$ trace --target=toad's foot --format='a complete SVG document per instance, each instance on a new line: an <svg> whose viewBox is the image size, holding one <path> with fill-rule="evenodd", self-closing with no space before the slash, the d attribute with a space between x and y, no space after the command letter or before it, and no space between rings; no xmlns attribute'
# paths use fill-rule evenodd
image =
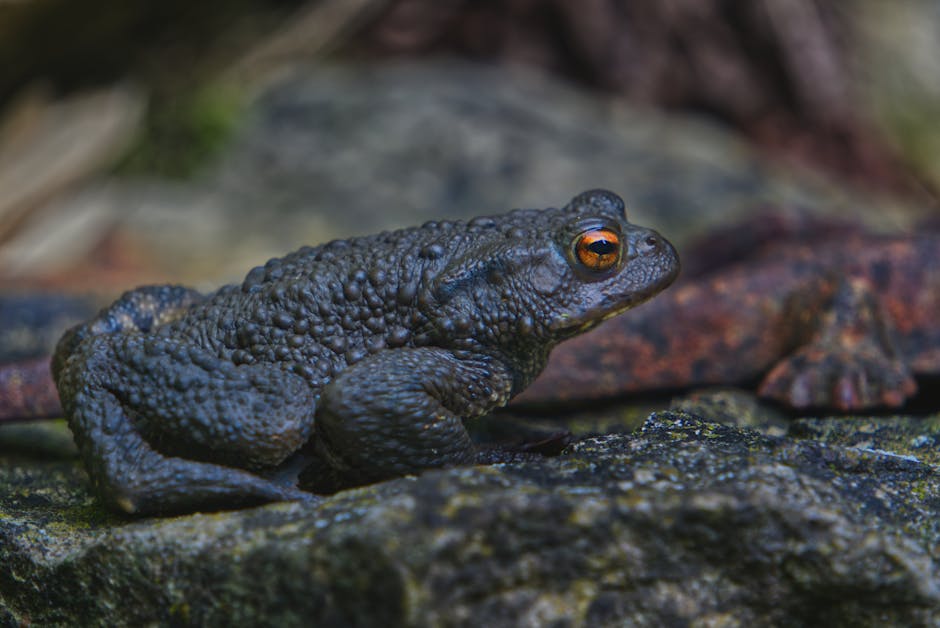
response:
<svg viewBox="0 0 940 628"><path fill-rule="evenodd" d="M761 396L771 398L796 408L832 406L842 411L851 411L880 406L899 407L918 389L908 368L899 360L893 359L878 351L845 351L833 352L824 347L807 345L776 365L764 379L759 390Z"/></svg>
<svg viewBox="0 0 940 628"><path fill-rule="evenodd" d="M881 309L877 296L865 280L849 277L839 283L809 340L780 362L766 375L759 391L762 396L772 398L797 408L830 406L846 412L880 406L899 407L918 389L908 365L900 358L894 340L894 325Z"/></svg>

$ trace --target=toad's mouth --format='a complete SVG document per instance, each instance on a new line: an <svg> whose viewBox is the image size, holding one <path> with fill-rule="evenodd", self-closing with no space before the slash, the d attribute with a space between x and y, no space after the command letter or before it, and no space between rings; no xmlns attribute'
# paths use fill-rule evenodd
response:
<svg viewBox="0 0 940 628"><path fill-rule="evenodd" d="M567 337L581 334L590 330L604 322L648 301L660 291L624 302L619 306L612 308L600 306L588 309L575 316L563 315L552 328L555 333Z"/></svg>
<svg viewBox="0 0 940 628"><path fill-rule="evenodd" d="M664 274L656 281L650 285L648 290L628 294L613 298L574 314L563 314L551 327L552 331L563 337L568 337L580 334L590 330L604 322L648 301L670 286L678 276L679 271L676 263L673 271Z"/></svg>

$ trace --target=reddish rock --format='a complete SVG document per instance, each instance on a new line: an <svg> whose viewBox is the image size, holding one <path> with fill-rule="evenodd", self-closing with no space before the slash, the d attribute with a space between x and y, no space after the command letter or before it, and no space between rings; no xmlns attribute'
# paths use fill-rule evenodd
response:
<svg viewBox="0 0 940 628"><path fill-rule="evenodd" d="M43 357L3 365L0 369L0 421L36 419L63 416L58 395L51 377L49 357Z"/></svg>
<svg viewBox="0 0 940 628"><path fill-rule="evenodd" d="M796 408L827 407L848 411L880 406L897 407L917 391L916 376L940 374L940 234L928 231L911 235L874 235L848 228L840 237L829 230L824 238L806 224L806 230L760 244L758 252L696 276L694 272L659 298L555 349L544 374L519 398L519 402L545 402L603 398L656 389L674 389L702 385L759 383L759 394ZM714 242L729 241L725 233Z"/></svg>

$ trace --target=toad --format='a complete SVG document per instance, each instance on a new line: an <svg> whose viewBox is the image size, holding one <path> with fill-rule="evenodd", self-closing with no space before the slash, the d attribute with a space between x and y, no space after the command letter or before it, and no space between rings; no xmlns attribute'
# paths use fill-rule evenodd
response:
<svg viewBox="0 0 940 628"><path fill-rule="evenodd" d="M523 210L461 222L430 222L422 226L304 248L251 270L240 285L228 285L207 296L180 286L150 286L131 290L89 322L73 327L59 342L53 361L53 374L67 418L98 498L112 508L129 513L177 512L303 498L311 494L275 476L301 448L312 450L316 466L355 486L432 468L473 463L476 453L463 423L505 404L540 373L554 345L656 295L675 279L680 265L673 247L656 232L628 223L621 198L599 189L579 195L561 209Z"/></svg>

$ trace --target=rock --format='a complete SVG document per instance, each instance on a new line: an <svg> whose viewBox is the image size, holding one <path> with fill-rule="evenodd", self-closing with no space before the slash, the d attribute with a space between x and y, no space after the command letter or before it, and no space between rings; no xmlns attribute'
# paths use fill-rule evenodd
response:
<svg viewBox="0 0 940 628"><path fill-rule="evenodd" d="M597 89L610 90L633 102L666 108L705 111L735 127L768 150L812 168L822 167L874 189L884 185L914 193L916 185L890 142L884 142L884 128L872 124L867 92L888 91L894 99L896 122L913 137L894 138L924 145L934 126L937 98L932 99L934 115L930 117L926 92L918 83L937 86L936 60L940 54L940 14L932 0L897 0L887 5L879 0L852 0L840 10L823 0L788 0L785 7L771 0L736 3L708 0L685 4L625 5L618 0L594 0L589 4L550 0L490 6L472 2L452 2L444 9L436 0L391 0L372 25L353 38L352 46L376 58L456 55L506 65L535 65Z"/></svg>
<svg viewBox="0 0 940 628"><path fill-rule="evenodd" d="M802 423L802 437L773 437L677 412L654 413L639 432L580 440L555 459L438 471L337 494L318 505L278 504L240 511L161 519L126 520L108 515L91 500L81 471L67 449L38 459L10 451L10 426L0 434L0 620L5 624L104 624L451 625L657 625L693 622L728 625L933 625L940 620L940 582L933 554L940 536L933 506L940 496L937 467L916 454L894 452L889 430L866 430L866 446L817 439L822 423ZM938 418L923 423L907 422L908 429L931 442L938 433Z"/></svg>
<svg viewBox="0 0 940 628"><path fill-rule="evenodd" d="M44 292L5 291L0 293L0 363L11 362L50 355L65 329L93 316L102 304L90 296L82 296Z"/></svg>
<svg viewBox="0 0 940 628"><path fill-rule="evenodd" d="M62 416L57 393L50 373L49 358L58 340L67 328L92 316L99 306L94 298L72 295L41 292L0 292L0 421Z"/></svg>
<svg viewBox="0 0 940 628"><path fill-rule="evenodd" d="M775 167L747 146L741 137L703 117L675 115L630 106L617 99L581 90L529 70L458 63L427 62L346 66L309 66L271 87L254 105L248 123L206 184L238 215L267 220L266 231L278 233L316 217L341 235L366 232L445 217L466 218L511 207L533 207L562 202L575 190L603 187L622 192L634 221L652 226L680 241L759 203L800 204L823 214L844 212L894 226L905 219L872 201L806 173Z"/></svg>
<svg viewBox="0 0 940 628"><path fill-rule="evenodd" d="M672 410L707 417L713 421L754 430L767 436L782 436L786 435L792 423L780 407L759 400L756 395L742 389L727 387L703 387L673 399L668 407Z"/></svg>
<svg viewBox="0 0 940 628"><path fill-rule="evenodd" d="M826 214L849 209L854 221L860 214L883 225L905 222L868 197L863 198L814 177L773 167L755 154L737 135L702 118L663 114L643 109L522 70L449 63L304 66L265 91L249 109L245 123L218 164L194 181L120 180L76 196L74 206L101 206L118 215L140 249L159 253L166 276L185 282L240 278L248 267L305 244L444 218L465 218L515 207L539 207L562 203L581 190L603 186L624 194L633 221L655 227L676 243L758 203L798 204ZM70 212L65 202L58 211Z"/></svg>

